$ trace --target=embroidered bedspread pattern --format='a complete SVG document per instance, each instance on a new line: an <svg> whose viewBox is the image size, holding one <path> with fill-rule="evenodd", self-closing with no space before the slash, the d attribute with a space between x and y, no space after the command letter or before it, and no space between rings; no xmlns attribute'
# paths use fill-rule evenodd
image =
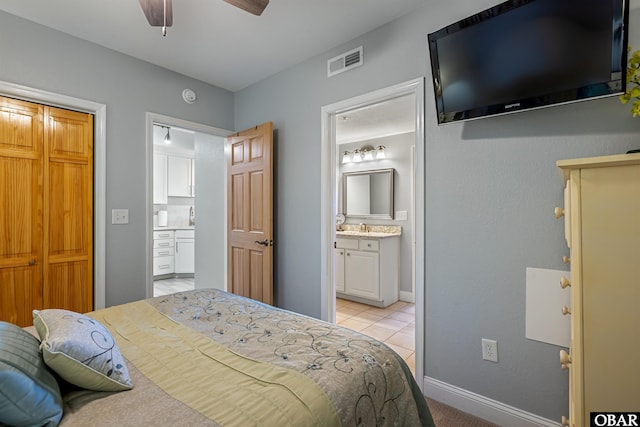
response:
<svg viewBox="0 0 640 427"><path fill-rule="evenodd" d="M167 316L207 336L238 354L303 374L320 386L331 400L343 426L432 426L433 422L426 403L408 369L393 351L378 341L357 332L329 323L269 306L252 300L212 288L179 293L146 300Z"/></svg>
<svg viewBox="0 0 640 427"><path fill-rule="evenodd" d="M147 377L173 397L193 408L223 426L264 426L270 425L341 426L332 404L323 391L309 379L298 373L238 355L207 337L166 317L145 301L140 301L93 312L90 315L106 325L113 334L124 356Z"/></svg>

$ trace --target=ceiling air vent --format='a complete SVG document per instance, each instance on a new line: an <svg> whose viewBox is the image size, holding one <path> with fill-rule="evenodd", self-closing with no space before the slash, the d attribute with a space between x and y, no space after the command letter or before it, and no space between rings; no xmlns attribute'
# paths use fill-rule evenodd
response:
<svg viewBox="0 0 640 427"><path fill-rule="evenodd" d="M331 77L335 75L359 66L363 64L363 47L361 46L357 48L337 56L328 60L327 66L328 72L328 77Z"/></svg>

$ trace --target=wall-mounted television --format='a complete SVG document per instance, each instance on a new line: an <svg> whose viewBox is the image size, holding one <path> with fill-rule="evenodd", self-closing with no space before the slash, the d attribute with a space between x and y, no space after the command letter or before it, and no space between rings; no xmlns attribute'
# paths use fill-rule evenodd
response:
<svg viewBox="0 0 640 427"><path fill-rule="evenodd" d="M438 124L479 118L624 93L626 82L628 18L628 0L509 0L445 27L428 35L429 48L436 104Z"/></svg>

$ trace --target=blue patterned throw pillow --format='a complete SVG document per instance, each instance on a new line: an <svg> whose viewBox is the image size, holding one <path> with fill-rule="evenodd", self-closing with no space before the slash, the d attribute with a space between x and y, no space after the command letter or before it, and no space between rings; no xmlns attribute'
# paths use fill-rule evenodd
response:
<svg viewBox="0 0 640 427"><path fill-rule="evenodd" d="M83 388L99 391L119 391L131 389L132 383L124 359L119 350L113 337L106 327L96 320L82 314L62 309L33 310L34 325L42 341L41 347L45 363L61 377L70 383Z"/></svg>
<svg viewBox="0 0 640 427"><path fill-rule="evenodd" d="M63 404L58 384L55 378L43 361L38 341L34 336L17 326L10 323L0 321L0 423L15 426L57 426L63 414Z"/></svg>

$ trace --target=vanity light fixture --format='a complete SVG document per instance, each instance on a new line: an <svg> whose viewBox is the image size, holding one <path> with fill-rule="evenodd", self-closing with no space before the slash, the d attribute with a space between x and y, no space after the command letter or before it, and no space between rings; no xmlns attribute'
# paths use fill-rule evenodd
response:
<svg viewBox="0 0 640 427"><path fill-rule="evenodd" d="M351 155L349 151L344 151L342 159L342 163L345 164L351 163Z"/></svg>
<svg viewBox="0 0 640 427"><path fill-rule="evenodd" d="M369 145L356 149L352 152L347 151L343 151L342 164L352 163L350 162L358 163L363 161L367 161L385 159L386 155L385 151L386 147L382 145L380 145L375 148Z"/></svg>

